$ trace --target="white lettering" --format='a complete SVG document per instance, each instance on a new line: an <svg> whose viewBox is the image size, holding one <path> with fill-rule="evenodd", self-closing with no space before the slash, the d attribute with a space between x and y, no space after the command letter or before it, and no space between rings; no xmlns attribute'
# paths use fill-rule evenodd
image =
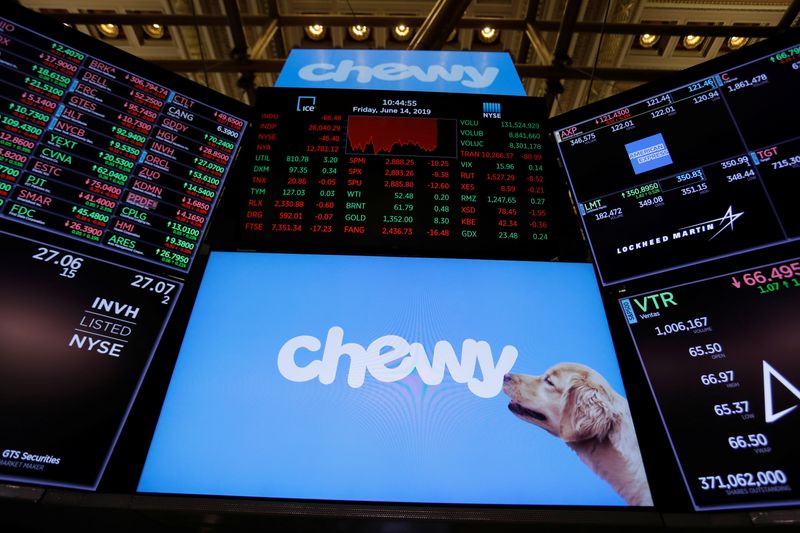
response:
<svg viewBox="0 0 800 533"><path fill-rule="evenodd" d="M304 348L310 351L318 351L322 345L317 338L310 336L304 335L295 337L286 342L281 348L278 355L278 365L279 371L283 376L292 381L298 382L302 382L310 380L319 375L319 368L322 364L321 361L313 361L304 367L299 367L295 360L295 354L299 348Z"/></svg>
<svg viewBox="0 0 800 533"><path fill-rule="evenodd" d="M413 77L421 82L428 83L436 82L440 78L448 82L457 82L469 88L485 88L490 86L495 80L500 70L495 67L486 67L482 72L475 67L456 64L452 65L448 68L443 65L431 65L425 70L418 66L395 63L384 63L373 66L361 65L356 65L353 60L346 59L341 61L338 66L330 63L316 63L304 66L298 72L299 77L307 81L327 81L346 82L352 73L356 73L355 82L360 83L368 83L374 78L384 81L397 81Z"/></svg>
<svg viewBox="0 0 800 533"><path fill-rule="evenodd" d="M419 343L410 343L398 335L385 335L375 340L366 348L356 343L344 343L344 330L337 325L329 329L322 357L300 367L295 359L299 349L318 352L322 346L321 340L313 336L303 335L292 338L281 347L278 354L278 370L286 379L296 382L304 382L318 378L322 384L331 384L335 380L340 358L346 354L349 358L347 382L351 388L360 388L364 383L367 370L376 381L393 382L406 378L416 368L422 381L429 385L441 385L446 368L456 383L465 383L472 393L482 398L492 398L502 391L503 376L510 371L518 356L518 350L512 345L504 346L496 365L493 358L491 347L487 342L467 339L462 342L460 361L451 342L442 340L435 344L432 359L427 356L424 346ZM480 378L475 377L476 366L480 369Z"/></svg>

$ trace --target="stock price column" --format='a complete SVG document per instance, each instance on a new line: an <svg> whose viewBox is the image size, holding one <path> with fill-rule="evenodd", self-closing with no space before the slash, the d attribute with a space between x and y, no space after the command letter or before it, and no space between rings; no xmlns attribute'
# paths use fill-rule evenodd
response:
<svg viewBox="0 0 800 533"><path fill-rule="evenodd" d="M6 21L0 28L3 38L0 43L6 62L0 66L4 98L0 100L0 196L6 197L1 216L85 241L104 246L185 271L195 253L245 127L246 122L120 67Z"/></svg>
<svg viewBox="0 0 800 533"><path fill-rule="evenodd" d="M736 115L740 130L747 143L753 164L750 172L758 175L763 182L784 230L789 238L800 237L800 216L794 199L800 195L800 136L797 132L797 125L800 120L800 108L792 103L800 80L800 44L720 74L726 101ZM774 102L776 111L765 117L769 109L767 102Z"/></svg>
<svg viewBox="0 0 800 533"><path fill-rule="evenodd" d="M800 260L794 259L622 299L620 303L656 399L674 451L696 509L715 509L771 505L797 505L800 501L800 460L797 455L797 428L800 421L800 364L797 332L800 328Z"/></svg>
<svg viewBox="0 0 800 533"><path fill-rule="evenodd" d="M556 254L550 219L552 193L546 182L548 169L541 142L542 105L537 99L430 93L391 94L379 91L354 91L271 89L259 93L260 118L254 148L250 156L250 175L242 190L243 204L240 226L243 245L287 249L307 246L319 251L341 250L552 259Z"/></svg>

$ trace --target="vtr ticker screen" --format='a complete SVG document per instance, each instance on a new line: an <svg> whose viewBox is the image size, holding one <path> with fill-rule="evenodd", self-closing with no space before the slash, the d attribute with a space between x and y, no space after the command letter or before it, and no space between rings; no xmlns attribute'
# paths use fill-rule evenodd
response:
<svg viewBox="0 0 800 533"><path fill-rule="evenodd" d="M3 268L0 280L0 480L29 482L93 489L98 483L181 288L180 283L44 243L0 232Z"/></svg>
<svg viewBox="0 0 800 533"><path fill-rule="evenodd" d="M800 259L792 259L712 278L622 299L620 303L656 399L674 451L696 509L800 504L800 463L797 452L797 429L800 422L800 337Z"/></svg>
<svg viewBox="0 0 800 533"><path fill-rule="evenodd" d="M316 251L338 249L417 253L435 251L439 254L513 256L521 253L530 258L550 259L556 255L552 223L553 197L543 145L544 108L540 99L475 95L373 91L347 91L304 89L263 89L259 94L255 144L242 197L240 229L243 244L256 247L268 243L274 246L314 245Z"/></svg>
<svg viewBox="0 0 800 533"><path fill-rule="evenodd" d="M65 40L51 38L10 19L0 18L0 216L121 252L182 271L189 269L247 124L245 120L225 110L242 106L217 95L225 109L214 107L206 93L190 89L185 93L174 90L175 79L148 70L144 62L134 70L124 67L96 43L81 44L85 37L65 34Z"/></svg>
<svg viewBox="0 0 800 533"><path fill-rule="evenodd" d="M800 238L800 214L796 208L800 170L800 141L797 134L800 110L792 101L800 87L800 47L795 44L787 47L757 48L746 59L734 64L732 55L726 63L702 66L699 77L663 92L637 92L635 98L613 100L621 107L608 107L602 114L591 116L579 111L582 120L570 123L567 117L554 133L604 285L613 284L646 275Z"/></svg>

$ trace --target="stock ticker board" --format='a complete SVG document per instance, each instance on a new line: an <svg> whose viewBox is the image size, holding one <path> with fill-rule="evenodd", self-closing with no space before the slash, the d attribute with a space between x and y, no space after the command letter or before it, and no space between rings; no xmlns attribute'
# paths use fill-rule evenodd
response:
<svg viewBox="0 0 800 533"><path fill-rule="evenodd" d="M706 509L798 504L800 500L800 465L796 445L800 398L800 366L797 354L797 333L800 327L800 262L797 258L621 299L620 304L657 402L673 448L695 508Z"/></svg>
<svg viewBox="0 0 800 533"><path fill-rule="evenodd" d="M777 43L771 42L704 64L681 75L681 82L662 92L649 86L590 108L570 113L557 120L555 136L602 280L606 285L800 238L800 214L795 205L800 174L800 108L791 103L800 86L800 51L796 34Z"/></svg>
<svg viewBox="0 0 800 533"><path fill-rule="evenodd" d="M263 89L259 92L254 150L249 156L249 174L242 185L239 228L242 247L270 246L292 250L301 245L320 251L335 250L510 257L552 259L556 254L556 239L552 228L553 190L547 176L550 170L544 152L544 108L541 100L534 98L410 92L317 90L313 89Z"/></svg>
<svg viewBox="0 0 800 533"><path fill-rule="evenodd" d="M14 19L0 18L0 213L3 217L118 251L182 271L187 271L197 250L247 124L240 116L246 106L156 69L143 62L116 61L122 55L103 44L61 27L43 34ZM37 18L27 25L41 28ZM187 90L174 91L176 83Z"/></svg>

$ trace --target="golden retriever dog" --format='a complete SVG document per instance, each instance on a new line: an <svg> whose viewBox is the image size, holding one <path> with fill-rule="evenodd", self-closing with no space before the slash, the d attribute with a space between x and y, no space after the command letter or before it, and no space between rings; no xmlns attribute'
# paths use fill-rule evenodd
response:
<svg viewBox="0 0 800 533"><path fill-rule="evenodd" d="M587 366L575 363L558 363L539 376L509 373L504 376L503 391L510 397L509 410L522 420L540 427L563 440L595 473L608 482L615 491L630 505L639 506L652 505L652 500L626 399L619 395L600 374Z"/></svg>

